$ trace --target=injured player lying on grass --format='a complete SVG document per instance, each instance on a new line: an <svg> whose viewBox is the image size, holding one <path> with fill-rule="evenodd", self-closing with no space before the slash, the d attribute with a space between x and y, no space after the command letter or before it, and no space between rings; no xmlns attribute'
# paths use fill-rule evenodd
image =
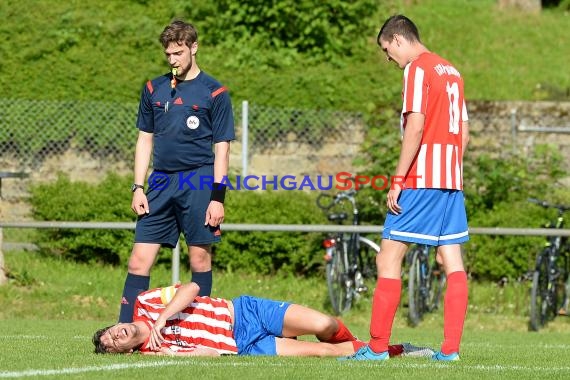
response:
<svg viewBox="0 0 570 380"><path fill-rule="evenodd" d="M192 283L148 290L137 297L132 323L120 323L98 330L92 338L96 353L131 353L138 351L143 354L189 356L216 356L228 354L249 355L311 356L342 356L352 354L367 343L357 339L341 320L324 314L316 310L292 303L270 300L244 295L231 300L219 298L197 296L199 289L198 284ZM389 346L390 356L405 356L428 357L434 353L431 349L405 343ZM297 336L314 335L318 341L298 340Z"/></svg>

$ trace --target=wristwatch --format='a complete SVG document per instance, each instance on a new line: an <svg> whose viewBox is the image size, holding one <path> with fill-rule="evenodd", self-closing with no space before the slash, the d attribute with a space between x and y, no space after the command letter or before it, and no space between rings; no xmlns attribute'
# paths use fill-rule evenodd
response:
<svg viewBox="0 0 570 380"><path fill-rule="evenodd" d="M144 186L142 185L137 184L133 184L131 188L131 191L134 192L138 189L144 189Z"/></svg>

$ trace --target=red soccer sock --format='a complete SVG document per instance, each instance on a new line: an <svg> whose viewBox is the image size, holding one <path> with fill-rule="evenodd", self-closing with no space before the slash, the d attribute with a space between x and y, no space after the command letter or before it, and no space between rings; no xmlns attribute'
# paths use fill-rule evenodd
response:
<svg viewBox="0 0 570 380"><path fill-rule="evenodd" d="M377 353L387 351L391 334L392 326L396 311L400 302L401 292L401 279L378 278L376 288L374 294L372 308L372 314L370 328L371 339L369 345L371 350Z"/></svg>
<svg viewBox="0 0 570 380"><path fill-rule="evenodd" d="M341 320L337 318L336 320L338 325L338 329L335 334L328 339L326 340L321 340L328 343L340 343L350 341L356 341L357 339L350 331L347 327Z"/></svg>
<svg viewBox="0 0 570 380"><path fill-rule="evenodd" d="M448 275L447 280L447 287L444 299L444 341L441 348L442 353L448 355L455 352L459 353L459 348L467 309L468 299L468 294L467 277L465 271L457 271Z"/></svg>
<svg viewBox="0 0 570 380"><path fill-rule="evenodd" d="M353 340L352 343L354 348L354 352L356 352L362 347L367 345L366 342L365 342L358 340Z"/></svg>

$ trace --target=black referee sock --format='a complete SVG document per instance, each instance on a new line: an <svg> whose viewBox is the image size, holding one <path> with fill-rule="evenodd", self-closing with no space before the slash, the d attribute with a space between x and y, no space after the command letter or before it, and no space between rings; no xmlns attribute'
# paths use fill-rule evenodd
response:
<svg viewBox="0 0 570 380"><path fill-rule="evenodd" d="M119 323L131 323L133 320L134 306L138 295L144 291L148 290L150 282L150 276L144 276L128 273L125 282L123 293L121 300Z"/></svg>
<svg viewBox="0 0 570 380"><path fill-rule="evenodd" d="M192 281L199 285L200 289L198 296L210 296L211 294L213 279L212 270L205 272L192 272Z"/></svg>

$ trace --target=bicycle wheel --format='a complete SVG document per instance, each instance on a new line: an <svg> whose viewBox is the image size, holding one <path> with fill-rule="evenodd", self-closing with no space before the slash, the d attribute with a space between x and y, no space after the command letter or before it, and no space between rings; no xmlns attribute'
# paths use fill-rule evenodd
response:
<svg viewBox="0 0 570 380"><path fill-rule="evenodd" d="M549 272L550 248L548 248L540 254L535 271L534 270L531 292L530 323L530 329L533 331L537 331L546 325L549 320L553 318L555 312L556 304L552 304L552 297L555 290L556 284L551 284L549 278Z"/></svg>
<svg viewBox="0 0 570 380"><path fill-rule="evenodd" d="M376 258L377 255L380 250L380 248L376 243L369 239L361 236L359 236L359 269L362 275L366 279L374 279L377 277Z"/></svg>
<svg viewBox="0 0 570 380"><path fill-rule="evenodd" d="M352 284L348 271L348 263L346 253L346 246L344 243L340 246L337 245L332 253L332 257L326 266L327 285L332 308L335 314L339 315L350 309L352 302L353 293L351 288Z"/></svg>
<svg viewBox="0 0 570 380"><path fill-rule="evenodd" d="M425 266L422 256L422 252L420 247L415 247L410 254L411 255L408 282L408 320L410 325L416 327L422 319L425 309L425 301L422 292L422 270L428 270L421 267Z"/></svg>
<svg viewBox="0 0 570 380"><path fill-rule="evenodd" d="M431 312L438 309L446 282L446 276L444 271L442 267L437 263L436 258L436 251L434 254L430 256L429 261L431 262L430 267L428 283L429 287L429 291L427 307L427 311Z"/></svg>

